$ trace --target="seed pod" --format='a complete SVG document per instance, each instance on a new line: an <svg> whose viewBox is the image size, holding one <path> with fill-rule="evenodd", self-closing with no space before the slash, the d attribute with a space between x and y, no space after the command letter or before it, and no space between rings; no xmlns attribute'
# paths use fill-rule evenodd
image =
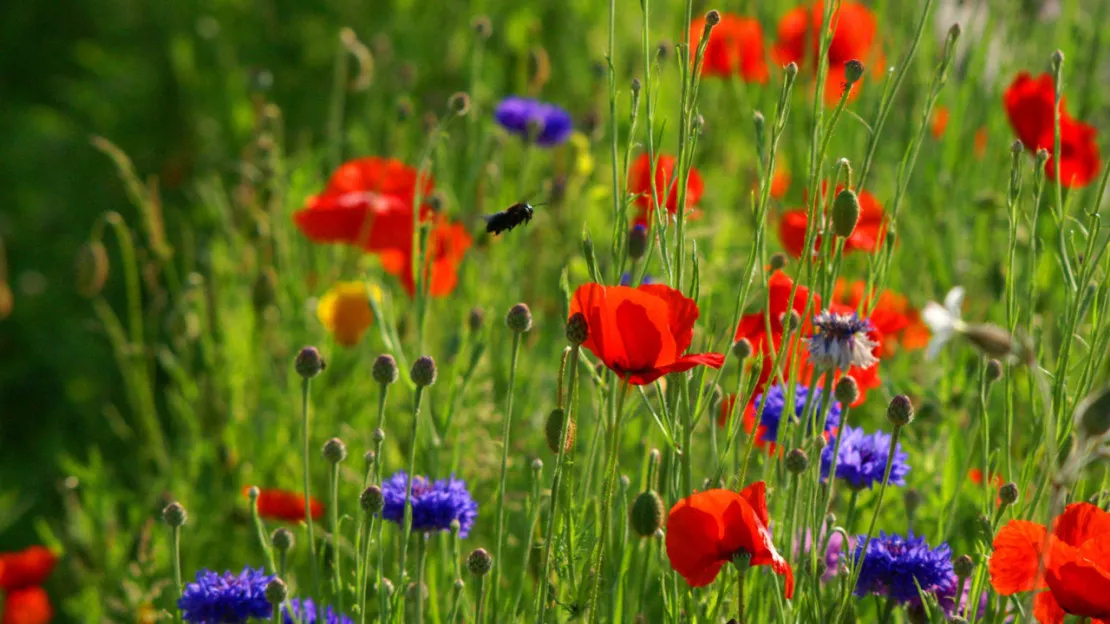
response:
<svg viewBox="0 0 1110 624"><path fill-rule="evenodd" d="M662 527L664 511L663 501L657 492L649 490L638 495L633 504L630 514L630 522L634 531L642 537L649 537Z"/></svg>

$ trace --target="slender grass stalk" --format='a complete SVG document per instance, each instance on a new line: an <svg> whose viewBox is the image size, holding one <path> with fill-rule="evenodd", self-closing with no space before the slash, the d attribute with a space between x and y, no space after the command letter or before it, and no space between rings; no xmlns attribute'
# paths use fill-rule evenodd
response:
<svg viewBox="0 0 1110 624"><path fill-rule="evenodd" d="M333 578L334 590L339 611L343 613L344 601L344 592L341 567L341 551L339 547L339 462L335 462L332 467L330 475L330 507L330 517L331 523L330 527L332 542L333 567L334 571Z"/></svg>
<svg viewBox="0 0 1110 624"><path fill-rule="evenodd" d="M503 550L505 538L505 521L504 504L506 489L507 471L515 382L522 332L512 331L512 337L507 404L502 424L502 448L499 485L496 507L496 534L491 594L492 608L496 614L500 606L499 597L500 593L499 589L501 580L501 564L504 554Z"/></svg>
<svg viewBox="0 0 1110 624"><path fill-rule="evenodd" d="M475 604L475 624L481 624L484 622L484 583L485 575L477 576L477 598Z"/></svg>
<svg viewBox="0 0 1110 624"><path fill-rule="evenodd" d="M310 387L311 379L307 377L302 380L302 418L303 440L303 494L309 556L312 574L314 596L321 596L314 532L314 524L311 511L310 480L310 417L309 413Z"/></svg>
<svg viewBox="0 0 1110 624"><path fill-rule="evenodd" d="M182 598L184 590L181 562L180 535L181 531L180 526L171 526L172 554L172 561L175 587L178 599ZM175 621L179 623L182 621L181 609L174 609Z"/></svg>
<svg viewBox="0 0 1110 624"><path fill-rule="evenodd" d="M414 584L415 604L413 608L415 616L413 622L424 622L423 608L426 599L424 583L425 571L427 556L427 543L428 535L423 532L417 535L417 571Z"/></svg>
<svg viewBox="0 0 1110 624"><path fill-rule="evenodd" d="M406 594L405 587L406 563L409 543L412 531L413 518L412 497L412 486L415 479L415 467L417 451L419 444L419 414L424 391L424 386L417 385L414 395L413 417L410 438L410 449L407 467L407 478L403 516L403 534L401 547L400 562L402 613Z"/></svg>

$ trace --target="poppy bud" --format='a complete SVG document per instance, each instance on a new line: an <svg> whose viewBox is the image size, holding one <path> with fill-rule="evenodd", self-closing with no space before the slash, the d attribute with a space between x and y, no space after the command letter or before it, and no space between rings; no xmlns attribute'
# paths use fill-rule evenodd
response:
<svg viewBox="0 0 1110 624"><path fill-rule="evenodd" d="M171 527L176 528L183 526L187 520L187 513L183 506L177 502L172 502L163 509L162 516L165 523Z"/></svg>
<svg viewBox="0 0 1110 624"><path fill-rule="evenodd" d="M577 312L568 320L565 332L568 342L573 346L577 346L583 344L588 338L588 325L585 317L581 312Z"/></svg>
<svg viewBox="0 0 1110 624"><path fill-rule="evenodd" d="M330 463L334 465L344 461L347 456L347 449L344 443L338 438L330 438L324 445L322 450L324 458Z"/></svg>
<svg viewBox="0 0 1110 624"><path fill-rule="evenodd" d="M492 557L486 549L482 548L478 548L470 553L467 559L467 567L470 572L476 576L483 576L489 572L492 567Z"/></svg>
<svg viewBox="0 0 1110 624"><path fill-rule="evenodd" d="M1024 147L1022 143L1019 139L1015 139L1010 148L1012 154L1017 155L1023 153Z"/></svg>
<svg viewBox="0 0 1110 624"><path fill-rule="evenodd" d="M970 555L964 554L953 560L953 570L959 579L965 579L969 577L974 570L974 563Z"/></svg>
<svg viewBox="0 0 1110 624"><path fill-rule="evenodd" d="M845 375L838 380L834 389L834 398L844 406L849 406L859 399L859 391L858 384L853 377Z"/></svg>
<svg viewBox="0 0 1110 624"><path fill-rule="evenodd" d="M1038 165L1038 169L1043 168L1043 166L1049 157L1049 153L1047 149L1043 148L1039 148L1035 153L1035 158Z"/></svg>
<svg viewBox="0 0 1110 624"><path fill-rule="evenodd" d="M563 425L566 418L566 413L562 410L552 410L552 413L547 414L547 422L544 423L544 436L547 441L547 448L557 455L559 452L559 440L563 435ZM566 439L563 440L563 453L569 452L574 445L574 436L577 431L573 418L567 427L566 434Z"/></svg>
<svg viewBox="0 0 1110 624"><path fill-rule="evenodd" d="M470 310L467 322L469 330L473 333L480 332L484 325L484 312L480 307L475 307Z"/></svg>
<svg viewBox="0 0 1110 624"><path fill-rule="evenodd" d="M425 387L435 384L437 373L436 366L433 358L429 356L420 356L413 364L410 371L410 376L413 382L419 387Z"/></svg>
<svg viewBox="0 0 1110 624"><path fill-rule="evenodd" d="M914 410L910 399L904 395L896 395L888 405L887 412L887 419L896 427L901 427L910 424L914 418Z"/></svg>
<svg viewBox="0 0 1110 624"><path fill-rule="evenodd" d="M859 220L860 212L860 204L856 193L850 189L844 189L838 193L833 203L832 212L833 230L836 235L843 238L848 238L854 231Z"/></svg>
<svg viewBox="0 0 1110 624"><path fill-rule="evenodd" d="M742 338L734 342L731 348L732 354L738 359L742 361L750 357L753 351L753 347L750 341L746 338Z"/></svg>
<svg viewBox="0 0 1110 624"><path fill-rule="evenodd" d="M250 502L253 507L260 496L261 492L257 486L250 486L247 491L247 495Z"/></svg>
<svg viewBox="0 0 1110 624"><path fill-rule="evenodd" d="M718 10L714 9L707 12L705 18L707 27L711 27L716 26L720 21L721 17Z"/></svg>
<svg viewBox="0 0 1110 624"><path fill-rule="evenodd" d="M264 592L265 597L268 603L272 605L279 605L285 601L288 595L288 590L285 582L278 578L273 578L266 586Z"/></svg>
<svg viewBox="0 0 1110 624"><path fill-rule="evenodd" d="M450 96L447 103L447 107L450 112L458 116L464 116L469 112L470 104L470 99L468 94L464 92L456 92Z"/></svg>
<svg viewBox="0 0 1110 624"><path fill-rule="evenodd" d="M798 67L796 63L792 61L784 67L784 71L788 79L792 79L796 77L798 71Z"/></svg>
<svg viewBox="0 0 1110 624"><path fill-rule="evenodd" d="M511 307L506 317L506 325L513 331L517 333L524 333L531 329L533 321L529 307L523 303L518 303Z"/></svg>
<svg viewBox="0 0 1110 624"><path fill-rule="evenodd" d="M372 366L372 377L379 385L386 385L394 383L398 378L398 368L395 359L390 354L382 354L377 357Z"/></svg>
<svg viewBox="0 0 1110 624"><path fill-rule="evenodd" d="M999 492L999 498L1002 505L1012 505L1018 500L1019 494L1017 483L1009 482L1000 487Z"/></svg>
<svg viewBox="0 0 1110 624"><path fill-rule="evenodd" d="M771 256L769 262L770 271L772 272L780 270L786 266L788 260L786 254L781 252L777 252Z"/></svg>
<svg viewBox="0 0 1110 624"><path fill-rule="evenodd" d="M629 231L628 242L628 256L634 260L640 259L646 251L648 240L648 233L646 227L638 224Z"/></svg>
<svg viewBox="0 0 1110 624"><path fill-rule="evenodd" d="M809 459L805 452L801 449L793 449L786 455L785 462L786 469L793 474L800 474L808 468L809 464Z"/></svg>
<svg viewBox="0 0 1110 624"><path fill-rule="evenodd" d="M314 377L325 369L326 365L319 351L315 347L309 346L305 346L298 354L295 359L295 370L302 378L307 379Z"/></svg>
<svg viewBox="0 0 1110 624"><path fill-rule="evenodd" d="M385 437L384 431L380 428L375 428L371 435L373 443L380 445L384 441Z"/></svg>
<svg viewBox="0 0 1110 624"><path fill-rule="evenodd" d="M864 71L864 64L860 61L856 59L848 60L844 65L844 72L845 80L848 85L851 85L857 82L862 78Z"/></svg>
<svg viewBox="0 0 1110 624"><path fill-rule="evenodd" d="M801 326L801 315L795 310L791 309L781 315L779 320L783 327L784 331L790 331Z"/></svg>
<svg viewBox="0 0 1110 624"><path fill-rule="evenodd" d="M75 283L78 293L83 296L91 298L100 293L107 280L109 272L109 261L105 246L99 241L91 241L79 247L75 261Z"/></svg>
<svg viewBox="0 0 1110 624"><path fill-rule="evenodd" d="M642 86L641 82L638 78L634 77L631 82L631 91L634 96L639 96L638 95L641 90Z"/></svg>
<svg viewBox="0 0 1110 624"><path fill-rule="evenodd" d="M489 17L484 15L479 15L473 19L471 25L474 32L480 39L488 39L492 33L492 25Z"/></svg>
<svg viewBox="0 0 1110 624"><path fill-rule="evenodd" d="M364 512L371 514L377 514L384 506L384 494L380 487L376 485L370 485L360 494L360 505Z"/></svg>
<svg viewBox="0 0 1110 624"><path fill-rule="evenodd" d="M279 528L271 533L271 545L280 552L285 552L291 549L295 542L294 536L292 532L285 528Z"/></svg>
<svg viewBox="0 0 1110 624"><path fill-rule="evenodd" d="M969 326L963 334L968 339L986 355L998 358L1009 356L1013 351L1013 340L1011 335L1001 327L991 324L978 324Z"/></svg>
<svg viewBox="0 0 1110 624"><path fill-rule="evenodd" d="M1058 49L1053 52L1051 59L1053 72L1058 73L1064 61L1064 53Z"/></svg>
<svg viewBox="0 0 1110 624"><path fill-rule="evenodd" d="M664 511L664 504L658 493L652 490L648 490L639 494L633 504L630 514L630 523L634 531L641 537L649 537L662 527Z"/></svg>
<svg viewBox="0 0 1110 624"><path fill-rule="evenodd" d="M1076 418L1080 429L1086 437L1094 438L1102 436L1110 429L1110 386L1090 395L1081 401L1075 410Z"/></svg>

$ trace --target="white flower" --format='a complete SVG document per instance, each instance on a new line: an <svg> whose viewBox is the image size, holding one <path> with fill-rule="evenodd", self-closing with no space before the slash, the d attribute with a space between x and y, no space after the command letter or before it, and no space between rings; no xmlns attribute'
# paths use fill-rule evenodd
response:
<svg viewBox="0 0 1110 624"><path fill-rule="evenodd" d="M836 368L846 372L852 367L869 368L879 361L872 352L879 345L867 335L873 329L868 319L860 319L857 314L839 314L826 310L814 317L815 334L806 340L811 359L818 368Z"/></svg>
<svg viewBox="0 0 1110 624"><path fill-rule="evenodd" d="M943 306L935 302L928 302L922 312L922 319L932 332L932 336L927 347L926 354L927 359L934 359L942 348L951 338L954 334L964 331L967 326L960 317L961 309L965 292L963 288L956 286L945 295Z"/></svg>

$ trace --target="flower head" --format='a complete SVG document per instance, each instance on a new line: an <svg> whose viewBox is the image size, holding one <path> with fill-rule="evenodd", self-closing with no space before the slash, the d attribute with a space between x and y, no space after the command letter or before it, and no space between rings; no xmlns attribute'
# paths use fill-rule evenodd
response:
<svg viewBox="0 0 1110 624"><path fill-rule="evenodd" d="M775 452L780 425L785 418L798 425L805 413L809 390L805 384L796 384L794 391L794 409L789 412L786 408L786 389L777 383L768 387L764 393L758 394L746 408L743 416L745 429L749 434L755 431L756 438L755 445L760 448L767 447L770 454ZM834 400L829 408L824 430L825 434L835 434L840 419L841 405ZM721 403L721 412L718 422L723 427L733 405L736 396L731 396ZM819 417L823 390L815 387L812 401L817 405L813 412ZM755 418L759 413L759 426L755 426ZM806 429L811 430L811 425Z"/></svg>
<svg viewBox="0 0 1110 624"><path fill-rule="evenodd" d="M634 223L650 228L652 221L651 217L656 201L665 206L670 215L676 215L678 209L679 181L676 169L677 158L667 155L658 155L654 177L652 173L650 154L642 153L631 165L628 178L628 192L639 195L634 202L640 209ZM696 169L691 168L687 181L687 191L685 197L685 208L689 211L699 202L704 190L704 184L700 175Z"/></svg>
<svg viewBox="0 0 1110 624"><path fill-rule="evenodd" d="M54 614L47 592L41 587L33 586L9 591L4 598L3 608L0 612L0 624L47 624L52 621Z"/></svg>
<svg viewBox="0 0 1110 624"><path fill-rule="evenodd" d="M373 323L373 313L369 302L370 296L380 300L380 290L375 286L359 282L341 282L332 287L320 300L317 307L317 316L321 323L335 338L339 344L348 347L357 345L365 331Z"/></svg>
<svg viewBox="0 0 1110 624"><path fill-rule="evenodd" d="M452 477L432 482L425 476L417 476L413 479L411 495L412 515L412 529L420 532L449 531L452 521L458 520L460 524L459 537L466 538L477 516L478 506L471 496L464 481ZM383 518L399 524L403 522L408 475L403 471L399 471L381 484L384 497L384 506L381 513Z"/></svg>
<svg viewBox="0 0 1110 624"><path fill-rule="evenodd" d="M1017 136L1031 154L1042 148L1052 152L1055 148L1055 84L1051 73L1045 73L1035 79L1027 72L1021 72L1015 78L1004 93L1003 102L1009 121ZM1082 187L1091 182L1097 174L1100 164L1100 156L1095 138L1096 128L1075 120L1067 112L1065 99L1060 99L1060 130L1061 152L1059 156L1061 170L1057 171L1057 155L1053 154L1046 166L1048 177L1067 187Z"/></svg>
<svg viewBox="0 0 1110 624"><path fill-rule="evenodd" d="M247 567L238 576L229 571L220 574L207 570L198 571L195 582L188 583L178 603L183 619L191 624L228 624L245 623L251 618L265 618L271 615L271 607L265 595L265 588L274 576L266 575L261 568L255 570Z"/></svg>
<svg viewBox="0 0 1110 624"><path fill-rule="evenodd" d="M726 13L722 13L720 20L712 30L704 53L701 72L703 76L715 76L725 78L738 74L745 82L766 83L770 78L765 59L762 27L757 19ZM691 45L697 46L706 25L705 16L692 21L690 35Z"/></svg>
<svg viewBox="0 0 1110 624"><path fill-rule="evenodd" d="M886 229L885 220L885 213L881 204L868 191L863 191L858 194L860 211L858 221L850 236L844 239L844 252L857 251L872 252L879 248L884 238ZM804 251L806 232L808 221L808 211L803 208L787 211L782 215L779 225L780 237L785 249L795 257L801 257ZM814 254L821 248L820 229L814 240ZM844 189L843 185L838 185L835 190L836 195Z"/></svg>
<svg viewBox="0 0 1110 624"><path fill-rule="evenodd" d="M1020 592L1041 590L1034 600L1034 614L1039 622L1056 624L1064 621L1065 613L1098 620L1110 618L1110 570L1106 564L1110 559L1110 513L1088 503L1072 503L1054 520L1052 532L1046 536L1047 531L1044 525L1022 520L1012 520L999 531L994 540L989 569L992 587L1001 595L1007 596Z"/></svg>
<svg viewBox="0 0 1110 624"><path fill-rule="evenodd" d="M876 296L867 294L867 284L863 281L857 281L849 285L843 280L838 280L833 295L835 302L853 310L857 309L866 298L867 307L872 307L868 318L872 325L883 337L881 355L885 356L892 355L897 347L912 350L923 348L929 340L929 330L922 321L920 313L910 305L905 296L888 290L883 291Z"/></svg>
<svg viewBox="0 0 1110 624"><path fill-rule="evenodd" d="M277 489L261 489L256 503L260 517L267 519L283 520L289 522L296 522L303 521L306 517L304 499L303 495L299 493ZM324 507L318 500L310 497L309 503L313 520L318 520L323 517ZM244 495L248 495L250 487L245 487L243 491Z"/></svg>
<svg viewBox="0 0 1110 624"><path fill-rule="evenodd" d="M495 119L503 127L510 132L532 141L541 146L551 146L563 143L569 138L573 129L572 119L567 111L556 105L522 97L510 96L500 102L494 112Z"/></svg>
<svg viewBox="0 0 1110 624"><path fill-rule="evenodd" d="M824 97L826 102L834 103L839 99L847 83L845 64L855 59L873 65L877 74L881 73L884 60L876 45L877 19L873 12L864 5L847 0L841 3L839 11L832 16L832 23L837 26L830 39L828 53L828 73L825 83ZM781 64L793 62L802 67L816 68L824 17L824 4L820 0L810 5L798 6L787 13L779 22L777 41L773 48L772 55ZM850 97L854 97L859 83L852 85Z"/></svg>
<svg viewBox="0 0 1110 624"><path fill-rule="evenodd" d="M319 620L317 604L310 598L299 599L295 598L289 601L288 606L283 607L283 624L353 624L353 619L344 614L337 613L333 607L329 606L323 611L323 618Z"/></svg>
<svg viewBox="0 0 1110 624"><path fill-rule="evenodd" d="M837 434L843 436L838 454L835 476L844 480L854 489L872 488L874 484L882 482L886 469L891 440L891 435L880 431L870 434L864 434L862 429L846 426ZM908 454L903 452L899 443L895 448L889 481L891 485L905 486L905 476L910 469L907 463ZM834 439L823 449L821 457L821 470L823 479L828 478L836 445Z"/></svg>
<svg viewBox="0 0 1110 624"><path fill-rule="evenodd" d="M769 565L776 574L786 576L785 597L792 598L794 587L793 573L788 563L776 552L770 530L765 493L765 483L761 481L749 486L739 493L723 489L712 489L694 494L678 502L671 508L667 522L666 537L666 551L672 567L683 576L692 588L710 584L717 576L721 567L739 555L750 556L749 566Z"/></svg>
<svg viewBox="0 0 1110 624"><path fill-rule="evenodd" d="M911 603L919 601L919 586L922 592L933 593L946 589L954 574L952 567L950 547L945 542L933 549L921 536L915 537L912 531L905 537L880 531L879 536L867 541L867 536L857 536L853 557L856 562L862 561L855 591L857 596L872 594L882 595L901 603ZM864 556L863 549L866 541L867 550Z"/></svg>
<svg viewBox="0 0 1110 624"><path fill-rule="evenodd" d="M581 312L588 324L588 337L583 345L628 383L635 385L649 384L665 374L685 371L700 365L721 368L725 356L715 353L687 354L693 338L693 326L699 315L697 304L676 290L664 285L642 285L636 288L588 283L579 287L572 298L569 317Z"/></svg>
<svg viewBox="0 0 1110 624"><path fill-rule="evenodd" d="M49 577L57 561L57 557L46 547L35 545L19 551L4 553L0 554L0 589L8 592L23 588L40 585Z"/></svg>
<svg viewBox="0 0 1110 624"><path fill-rule="evenodd" d="M825 309L813 319L814 333L807 341L809 356L815 367L827 369L837 369L846 373L851 367L868 368L879 362L872 352L880 345L868 335L874 330L868 319L862 319L855 313L847 314Z"/></svg>

